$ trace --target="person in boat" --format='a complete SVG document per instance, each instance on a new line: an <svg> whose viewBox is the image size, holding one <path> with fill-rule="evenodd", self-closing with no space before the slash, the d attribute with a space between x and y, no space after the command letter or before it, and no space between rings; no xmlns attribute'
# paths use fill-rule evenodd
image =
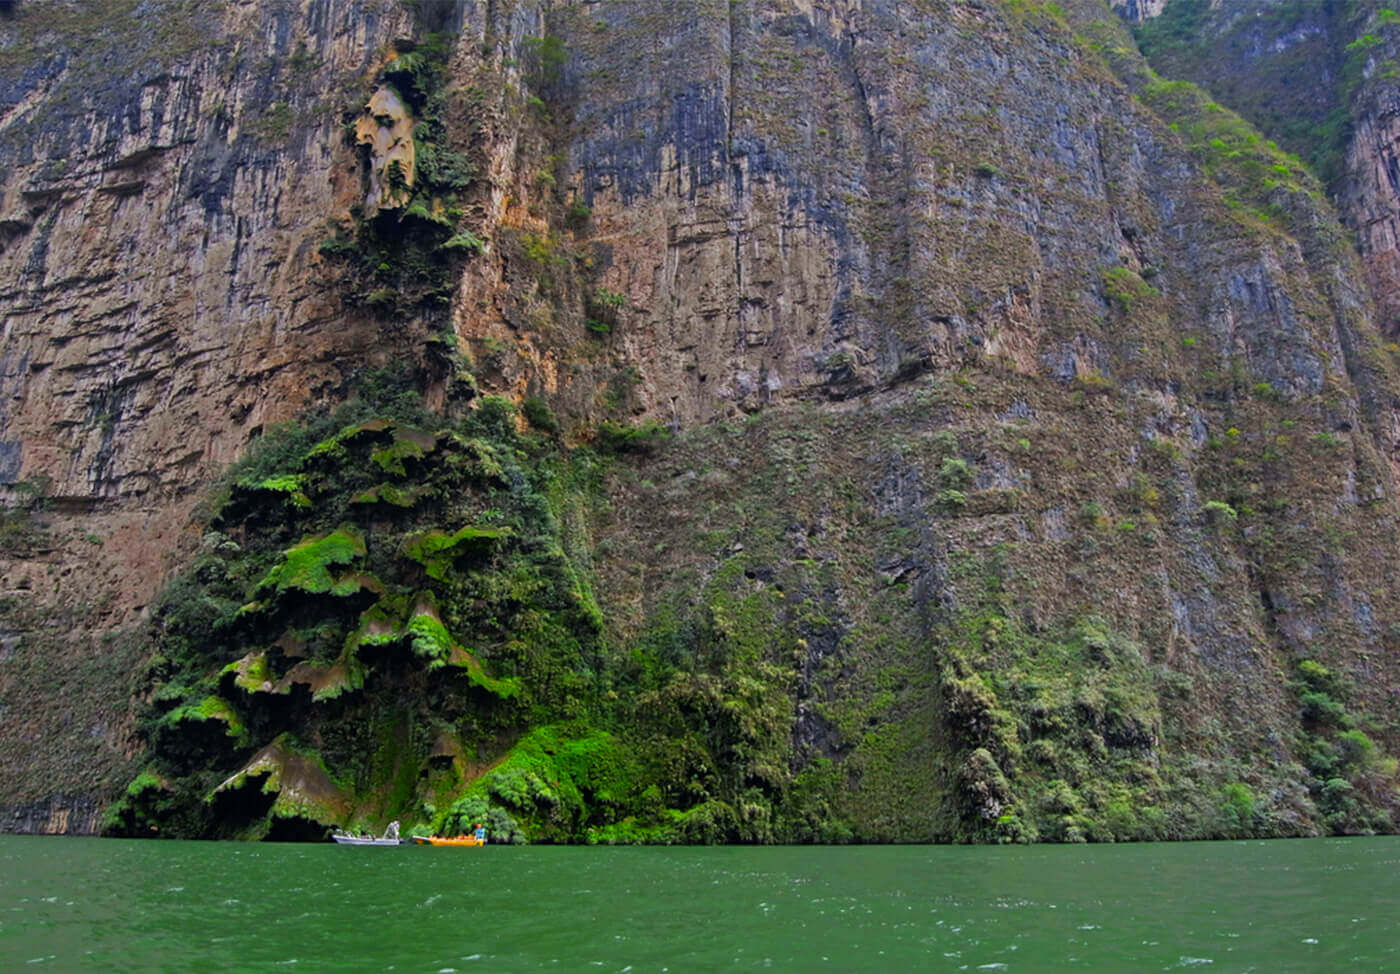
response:
<svg viewBox="0 0 1400 974"><path fill-rule="evenodd" d="M479 842L483 844L486 842L486 828L480 823L476 823L474 830L474 838Z"/></svg>

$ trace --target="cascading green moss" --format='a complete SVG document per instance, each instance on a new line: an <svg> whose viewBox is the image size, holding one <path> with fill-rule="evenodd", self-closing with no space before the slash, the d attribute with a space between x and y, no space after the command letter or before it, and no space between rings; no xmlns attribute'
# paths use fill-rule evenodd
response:
<svg viewBox="0 0 1400 974"><path fill-rule="evenodd" d="M250 821L219 820L216 816L271 814L257 802L212 801L212 787L234 774L261 748L282 738L324 760L345 804L367 810L383 805L379 777L416 782L420 773L451 771L458 791L473 777L466 764L442 769L434 753L495 754L527 723L527 714L560 709L587 684L587 660L599 658L599 614L583 593L558 537L558 521L535 485L566 461L545 440L520 439L495 403L453 429L425 428L386 416L342 423L327 436L287 435L307 447L289 449L279 436L230 475L231 485L193 569L174 583L156 615L152 704L144 722L150 773L165 785L128 794L113 819L113 831L141 833L151 826L193 835L249 834ZM219 748L188 747L177 731L193 720L226 725L229 743ZM393 761L384 755L385 743L358 742L356 726L376 721L392 729ZM417 788L396 788L394 816L423 819ZM296 484L310 504L286 505L267 482ZM417 498L411 507L362 502L371 491ZM276 469L267 472L265 450L276 454ZM441 523L468 525L443 532Z"/></svg>
<svg viewBox="0 0 1400 974"><path fill-rule="evenodd" d="M337 577L332 574L332 566L349 566L366 555L364 539L352 529L344 528L320 537L310 538L284 552L284 558L258 584L254 592L260 594L267 590L279 595L292 590L313 594L351 595L361 589L362 581L349 572Z"/></svg>

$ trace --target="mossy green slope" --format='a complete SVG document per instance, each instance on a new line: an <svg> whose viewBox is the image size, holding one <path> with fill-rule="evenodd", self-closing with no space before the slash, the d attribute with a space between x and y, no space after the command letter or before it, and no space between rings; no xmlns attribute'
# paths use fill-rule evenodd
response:
<svg viewBox="0 0 1400 974"><path fill-rule="evenodd" d="M201 835L278 834L278 817L325 823L380 813L422 820L424 802L454 793L477 763L494 760L527 724L563 712L582 712L595 676L601 636L598 611L564 551L542 482L559 463L545 440L517 437L509 404L488 400L465 425L442 429L421 424L441 421L422 411L355 422L348 413L274 436L235 473L193 569L172 586L156 612L157 654L151 665L151 704L143 725L152 760L146 783L112 812L113 830ZM301 802L295 815L284 814L275 801L242 795L244 780L258 779L269 796L287 791L273 784L290 754L319 767L319 800ZM306 503L286 504L266 484L295 483ZM386 494L412 503L384 502Z"/></svg>
<svg viewBox="0 0 1400 974"><path fill-rule="evenodd" d="M489 397L455 427L400 402L394 418L359 400L337 415L273 434L233 474L195 564L171 585L156 612L148 705L142 724L147 766L107 817L112 834L291 838L319 836L332 824L376 825L393 817L426 829L454 830L487 818L497 836L538 841L770 841L794 835L775 815L789 780L792 674L777 664L766 633L780 633L772 599L731 598L734 578L712 584L714 613L680 633L657 631L639 649L618 649L593 598L583 539L562 537L561 523L586 524L604 497L600 470L610 464L583 447L567 453L546 437L517 432L514 408ZM402 470L387 472L372 460L406 441L419 444ZM677 641L693 665L657 661L651 646ZM288 505L268 483L295 483L308 502ZM407 506L380 500L389 489L416 499Z"/></svg>
<svg viewBox="0 0 1400 974"><path fill-rule="evenodd" d="M1313 451L1351 449L1376 462L1366 439L1323 436L1324 404L1248 398L1249 432L1223 430L1220 444L1144 430L1159 410L1152 397L1118 386L1097 391L992 370L914 384L903 396L838 414L812 407L770 411L749 422L684 436L655 464L613 470L615 521L600 530L600 601L635 646L636 665L681 688L718 630L732 649L762 644L761 685L783 689L782 707L743 706L784 725L776 785L756 792L772 800L786 839L1105 841L1392 830L1397 780L1387 751L1396 729L1382 689L1364 675L1379 659L1355 619L1330 610L1316 593L1323 572L1385 618L1394 610L1389 589L1366 576L1385 567L1377 551L1349 551L1341 537L1371 518L1363 505L1338 513L1318 469L1336 462ZM1364 739L1340 739L1352 719L1299 689L1306 653L1350 674L1335 699L1364 697ZM646 549L619 554L632 536L649 538ZM1326 794L1331 767L1343 767L1342 779ZM1343 807L1334 798L1365 793L1368 799ZM1279 452L1261 472L1257 452ZM1091 442L1078 433L1087 421L1098 431Z"/></svg>
<svg viewBox="0 0 1400 974"><path fill-rule="evenodd" d="M1159 405L1127 388L1084 388L992 369L918 381L854 413L801 405L679 436L654 453L610 459L514 429L513 411L496 399L438 434L397 483L422 498L413 508L362 502L364 487L383 473L364 459L405 436L421 437L425 418L321 424L323 439L282 453L279 464L306 486L309 509L234 485L192 571L174 584L160 612L147 729L148 765L109 818L115 833L309 838L334 823L379 826L390 818L450 832L484 820L499 838L554 842L1099 841L1391 830L1396 800L1395 726L1361 676L1369 659L1349 620L1309 612L1318 572L1330 572L1357 597L1370 562L1336 545L1369 519L1365 505L1315 521L1308 513L1334 496L1315 476L1343 444L1316 428L1326 405L1250 395L1218 443L1140 431ZM1279 637L1301 623L1311 628L1305 656ZM1388 595L1372 585L1366 598L1379 618L1392 612ZM1286 476L1284 456L1294 456L1316 494ZM1093 444L1075 432L1088 420L1100 431Z"/></svg>

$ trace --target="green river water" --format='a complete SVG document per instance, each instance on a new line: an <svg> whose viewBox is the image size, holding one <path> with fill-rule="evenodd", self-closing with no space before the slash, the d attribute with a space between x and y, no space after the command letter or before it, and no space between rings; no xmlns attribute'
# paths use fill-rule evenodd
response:
<svg viewBox="0 0 1400 974"><path fill-rule="evenodd" d="M923 971L1400 971L1400 837L1254 842L1032 847L516 848L452 849L137 841L0 836L0 971L404 971L700 971L730 969Z"/></svg>

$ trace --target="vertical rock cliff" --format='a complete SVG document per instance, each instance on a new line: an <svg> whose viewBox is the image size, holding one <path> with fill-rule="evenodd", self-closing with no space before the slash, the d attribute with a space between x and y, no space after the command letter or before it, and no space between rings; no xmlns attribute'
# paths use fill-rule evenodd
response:
<svg viewBox="0 0 1400 974"><path fill-rule="evenodd" d="M410 31L410 17L399 4L101 4L12 4L0 17L4 39L0 129L6 172L0 206L0 278L4 283L4 339L0 359L0 475L18 489L7 523L15 532L4 559L6 622L3 782L7 802L32 800L44 810L46 795L107 795L130 754L127 696L149 650L111 636L149 601L176 553L199 495L256 431L336 394L335 387L376 353L379 325L346 308L318 275L315 250L328 214L348 205L347 182L333 168L343 151L339 115L358 97L363 75L394 37ZM44 827L46 812L30 812L23 822ZM62 829L61 801L50 824Z"/></svg>
<svg viewBox="0 0 1400 974"><path fill-rule="evenodd" d="M1380 329L1392 336L1400 326L1400 266L1397 262L1397 199L1395 109L1400 14L1386 2L1302 3L1285 0L1248 0L1223 5L1200 0L1173 0L1156 10L1138 10L1140 38L1155 67L1166 76L1188 78L1208 88L1215 97L1256 124L1264 134L1307 160L1322 178L1359 246L1377 306Z"/></svg>
<svg viewBox="0 0 1400 974"><path fill-rule="evenodd" d="M1176 4L1127 4L1160 70L1151 71L1119 17L1098 0L671 0L328 4L141 4L96 15L57 4L18 4L5 18L0 104L5 331L0 471L11 486L5 521L0 780L15 807L9 828L140 833L291 838L396 817L441 829L489 816L498 834L556 841L1109 840L1392 830L1396 796L1397 348L1382 338L1393 277L1376 242L1355 249L1315 170L1332 145L1272 144L1240 116L1170 72ZM1329 11L1298 16L1289 36L1340 90L1352 68L1328 38L1365 20ZM1377 198L1356 138L1344 145L1346 220ZM1252 39L1257 25L1196 4L1189 16ZM1269 118L1327 119L1334 103L1298 98Z"/></svg>

